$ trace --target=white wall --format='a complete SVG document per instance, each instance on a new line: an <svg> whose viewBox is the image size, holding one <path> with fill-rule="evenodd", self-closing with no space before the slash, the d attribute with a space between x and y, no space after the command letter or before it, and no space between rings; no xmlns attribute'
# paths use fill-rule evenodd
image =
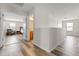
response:
<svg viewBox="0 0 79 59"><path fill-rule="evenodd" d="M0 48L3 46L4 42L4 35L3 30L4 32L3 25L4 15L2 9L0 9Z"/></svg>
<svg viewBox="0 0 79 59"><path fill-rule="evenodd" d="M64 39L64 38L63 34L62 29L58 28L58 24L57 19L54 18L56 17L54 17L50 6L48 5L37 5L35 9L35 26L34 33L35 31L34 36L34 44L43 49L49 52L55 48L55 46L56 48L58 44L59 45Z"/></svg>
<svg viewBox="0 0 79 59"><path fill-rule="evenodd" d="M23 27L23 39L26 40L27 40L27 16L24 20Z"/></svg>
<svg viewBox="0 0 79 59"><path fill-rule="evenodd" d="M5 20L10 21L23 22L24 22L25 16L19 15L12 12L6 12L4 11Z"/></svg>
<svg viewBox="0 0 79 59"><path fill-rule="evenodd" d="M35 31L34 36L34 44L40 47L41 48L46 50L49 51L52 49L52 50L59 44L64 40L64 36L62 35L64 35L64 31L62 29L62 21L64 20L75 19L79 19L79 4L36 4L35 7L35 13L34 11L35 15L35 26L34 33ZM51 33L52 35L53 36L50 35ZM55 34L56 36L57 37L54 36ZM56 30L55 32L53 31ZM55 33L54 35L52 34ZM56 42L55 44L53 43ZM58 39L59 38L61 39ZM52 44L49 44L50 43Z"/></svg>
<svg viewBox="0 0 79 59"><path fill-rule="evenodd" d="M63 3L64 4L56 3L56 4L37 4L36 6L38 7L36 9L38 9L39 11L38 13L41 14L42 13L41 17L42 16L42 18L44 18L45 20L41 21L38 20L39 22L42 22L39 24L44 23L43 25L46 23L46 24L49 24L45 26L48 26L48 27L60 27L61 28L62 27L62 22L63 20L79 19L79 4L74 4L72 3L73 4L65 3L65 4ZM47 16L45 18L42 15L44 15ZM47 17L49 17L49 20L47 20ZM37 26L39 26L38 23ZM39 18L39 15L38 15ZM48 13L46 14L46 13ZM44 27L42 26L42 27ZM40 10L39 9L40 9ZM43 13L44 12L44 13ZM46 18L46 19L45 18ZM46 21L45 21L46 20ZM45 21L45 22L44 21Z"/></svg>
<svg viewBox="0 0 79 59"><path fill-rule="evenodd" d="M35 9L35 15L36 21L35 19L36 27L40 28L38 27L57 27L57 21L53 16L53 14L51 10L51 6L50 8L48 4L46 5L42 4L44 5L37 5ZM39 23L36 23L37 22Z"/></svg>
<svg viewBox="0 0 79 59"><path fill-rule="evenodd" d="M43 49L49 52L53 50L53 49L57 47L57 45L58 45L64 40L64 36L62 30L63 29L57 28L52 28L48 27L50 28L39 28L35 29L35 33L34 36L35 34L34 44Z"/></svg>

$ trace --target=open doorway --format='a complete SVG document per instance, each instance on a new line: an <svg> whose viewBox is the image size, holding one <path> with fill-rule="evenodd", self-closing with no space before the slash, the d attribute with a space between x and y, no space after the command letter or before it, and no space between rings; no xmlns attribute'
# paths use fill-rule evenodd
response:
<svg viewBox="0 0 79 59"><path fill-rule="evenodd" d="M11 44L15 43L20 42L20 39L23 40L24 29L24 25L22 24L25 24L24 19L25 18L23 18L19 15L15 15L17 14L7 12L7 14L5 14L3 23L4 27L3 26L4 32L5 37L4 35L5 39L5 41L4 45Z"/></svg>
<svg viewBox="0 0 79 59"><path fill-rule="evenodd" d="M5 23L5 28L6 36L9 36L19 34L23 34L23 23L21 23L17 22L19 23L15 22L9 21L11 22L7 21L3 23ZM18 24L20 25L17 25Z"/></svg>
<svg viewBox="0 0 79 59"><path fill-rule="evenodd" d="M32 15L30 16L29 17L29 41L33 42L34 32L34 16Z"/></svg>

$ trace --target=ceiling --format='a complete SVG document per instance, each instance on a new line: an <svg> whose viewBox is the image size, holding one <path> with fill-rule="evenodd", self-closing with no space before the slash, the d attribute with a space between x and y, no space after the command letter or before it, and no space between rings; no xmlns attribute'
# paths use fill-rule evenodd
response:
<svg viewBox="0 0 79 59"><path fill-rule="evenodd" d="M5 11L12 12L20 15L24 15L25 16L29 10L35 6L39 5L43 6L47 5L45 6L52 8L51 11L52 9L55 10L61 11L63 8L64 10L68 8L70 8L74 7L72 8L76 7L74 8L79 7L79 4L77 3L73 3L75 4L71 3L72 4L67 3L45 3L47 4L43 3L0 3L0 8L1 8Z"/></svg>
<svg viewBox="0 0 79 59"><path fill-rule="evenodd" d="M33 6L27 4L21 3L0 3L0 7L3 11L7 12L11 12L24 16L26 15L28 10L30 10Z"/></svg>
<svg viewBox="0 0 79 59"><path fill-rule="evenodd" d="M39 5L44 7L47 6L45 7L49 7L53 14L55 13L57 18L58 15L59 16L65 15L71 12L72 13L71 11L75 11L74 13L79 13L76 11L74 10L79 10L79 4L77 3L45 3L47 4L43 3L38 3L40 4L36 3L0 3L0 8L4 9L3 10L3 11L12 12L19 15L24 16L26 16L27 12L31 9L36 6L40 6ZM57 14L56 15L56 13L57 13Z"/></svg>

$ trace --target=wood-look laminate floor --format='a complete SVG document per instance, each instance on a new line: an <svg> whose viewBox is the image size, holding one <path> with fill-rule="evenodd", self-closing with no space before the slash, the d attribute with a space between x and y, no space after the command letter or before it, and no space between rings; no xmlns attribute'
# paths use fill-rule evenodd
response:
<svg viewBox="0 0 79 59"><path fill-rule="evenodd" d="M0 56L54 56L54 54L50 53L47 52L41 49L34 45L30 42L26 42L22 40L22 36L20 35L14 35L12 36L7 36L5 42L4 46L2 46L4 47L0 49Z"/></svg>
<svg viewBox="0 0 79 59"><path fill-rule="evenodd" d="M66 37L63 42L52 51L52 53L53 53L58 56L79 56L79 37L70 36L66 36Z"/></svg>

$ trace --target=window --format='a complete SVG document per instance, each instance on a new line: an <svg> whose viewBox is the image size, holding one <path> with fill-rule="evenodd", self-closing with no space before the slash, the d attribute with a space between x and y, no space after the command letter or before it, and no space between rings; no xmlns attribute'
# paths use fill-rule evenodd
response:
<svg viewBox="0 0 79 59"><path fill-rule="evenodd" d="M73 23L68 23L66 24L67 26L67 31L73 31Z"/></svg>
<svg viewBox="0 0 79 59"><path fill-rule="evenodd" d="M10 29L11 29L15 30L15 23L10 23Z"/></svg>

